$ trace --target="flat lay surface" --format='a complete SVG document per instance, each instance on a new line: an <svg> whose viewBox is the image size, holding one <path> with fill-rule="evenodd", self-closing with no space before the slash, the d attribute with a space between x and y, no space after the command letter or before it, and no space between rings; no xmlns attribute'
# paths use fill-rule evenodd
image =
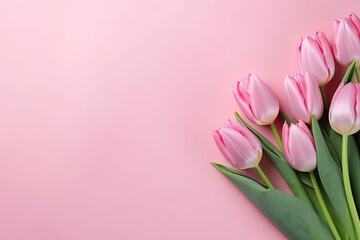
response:
<svg viewBox="0 0 360 240"><path fill-rule="evenodd" d="M298 72L296 49L301 35L314 35L317 30L322 30L331 41L333 20L360 10L360 1L235 1L144 1L104 1L14 1L0 1L0 238L9 240L18 239L89 239L208 239L287 239L240 191L208 162L213 161L229 166L215 145L211 132L239 109L232 94L231 87L250 72L256 73L277 95L281 110L287 113L283 85L286 75ZM289 189L268 158L264 158L260 165L276 187L289 193ZM270 128L255 127L274 143ZM332 92L338 83L339 73L335 73L334 80L325 88ZM259 180L254 170L249 170L250 175Z"/></svg>

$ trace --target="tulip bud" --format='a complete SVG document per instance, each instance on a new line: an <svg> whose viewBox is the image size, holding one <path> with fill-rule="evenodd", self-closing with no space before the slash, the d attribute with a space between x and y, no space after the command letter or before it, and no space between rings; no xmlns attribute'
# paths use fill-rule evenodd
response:
<svg viewBox="0 0 360 240"><path fill-rule="evenodd" d="M238 82L236 87L233 87L233 93L236 100L240 108L249 120L260 125L268 125L274 122L279 112L279 105L278 101L275 96L271 91L262 81L259 77L254 74L249 74L249 76L245 78Z"/></svg>
<svg viewBox="0 0 360 240"><path fill-rule="evenodd" d="M213 136L216 143L222 153L227 160L237 168L242 169L252 168L256 167L261 159L262 155L262 147L258 139L245 126L241 124L237 121L233 119L229 119L228 121L222 124L218 130L213 131Z"/></svg>
<svg viewBox="0 0 360 240"><path fill-rule="evenodd" d="M349 83L345 85L342 81L338 88L333 97L330 107L329 114L329 118L330 124L333 130L342 135L350 135L355 133L360 130L360 84L356 82L357 83Z"/></svg>
<svg viewBox="0 0 360 240"><path fill-rule="evenodd" d="M306 36L301 38L298 46L298 50L297 54L298 58L298 63L301 73L304 74L308 72L311 77L316 81L319 86L323 86L333 77L335 70L335 65L333 56L331 48L327 39L323 32L318 31L314 37Z"/></svg>
<svg viewBox="0 0 360 240"><path fill-rule="evenodd" d="M304 122L300 121L296 124L291 124L290 126L285 122L283 126L282 134L284 153L286 159L291 166L295 169L299 171L305 172L309 172L313 171L316 167L317 163L317 154L314 139L310 131Z"/></svg>
<svg viewBox="0 0 360 240"><path fill-rule="evenodd" d="M289 76L286 77L284 82L285 94L288 106L290 111L293 118L297 120L301 120L309 124L311 123L311 117L313 113L315 115L316 119L320 119L323 113L323 103L321 93L319 88L317 84L311 77L307 72L304 76L297 74L296 73L293 77Z"/></svg>
<svg viewBox="0 0 360 240"><path fill-rule="evenodd" d="M358 16L354 14L350 14L350 18L344 18L341 20L334 20L333 29L333 38L334 36L333 45L333 52L336 59L339 63L343 65L347 65L351 63L355 59L359 65L360 61L360 20Z"/></svg>

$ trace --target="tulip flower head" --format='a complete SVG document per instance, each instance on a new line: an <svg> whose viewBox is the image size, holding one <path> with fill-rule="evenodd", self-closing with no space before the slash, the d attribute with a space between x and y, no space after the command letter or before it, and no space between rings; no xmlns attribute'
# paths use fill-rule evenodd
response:
<svg viewBox="0 0 360 240"><path fill-rule="evenodd" d="M286 159L291 166L295 169L299 171L306 172L311 172L316 168L317 164L317 154L314 139L309 129L304 122L300 120L298 123L289 125L285 122L283 126L282 134L284 154Z"/></svg>
<svg viewBox="0 0 360 240"><path fill-rule="evenodd" d="M300 70L301 74L305 74L307 71L311 77L316 81L319 86L324 86L333 77L335 70L335 65L333 56L331 48L327 39L324 33L319 30L314 37L307 36L301 37L298 46L298 50L297 54L298 58L298 63Z"/></svg>
<svg viewBox="0 0 360 240"><path fill-rule="evenodd" d="M315 115L316 119L320 119L323 113L323 103L321 93L319 88L317 84L307 72L306 72L304 76L297 74L296 73L293 77L289 76L286 77L284 83L285 94L288 106L290 111L293 118L297 120L301 120L306 123L310 124L312 115L313 114Z"/></svg>
<svg viewBox="0 0 360 240"><path fill-rule="evenodd" d="M358 66L360 62L360 20L358 16L354 14L350 14L349 18L344 18L341 20L334 20L333 29L333 50L334 56L339 63L343 65L347 65L351 63L355 58Z"/></svg>
<svg viewBox="0 0 360 240"><path fill-rule="evenodd" d="M342 81L334 95L330 106L329 113L329 119L331 127L338 133L342 135L350 135L355 133L360 130L360 84L356 82L357 83L352 83L344 84Z"/></svg>
<svg viewBox="0 0 360 240"><path fill-rule="evenodd" d="M262 147L259 141L252 132L243 125L237 121L233 119L229 119L228 121L222 124L218 130L213 131L213 136L216 143L222 153L227 160L236 167L240 169L245 169L257 167L262 157Z"/></svg>
<svg viewBox="0 0 360 240"><path fill-rule="evenodd" d="M268 125L274 122L279 112L279 104L277 99L271 91L263 82L259 77L254 74L249 74L249 76L245 78L238 82L236 87L233 87L233 93L236 100L240 108L249 120L257 124L262 125Z"/></svg>

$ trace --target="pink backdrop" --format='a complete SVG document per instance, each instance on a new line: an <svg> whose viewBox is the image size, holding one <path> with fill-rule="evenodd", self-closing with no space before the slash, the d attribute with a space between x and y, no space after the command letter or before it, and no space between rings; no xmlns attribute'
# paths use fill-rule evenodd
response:
<svg viewBox="0 0 360 240"><path fill-rule="evenodd" d="M0 239L72 240L85 239L165 239L287 239L231 183L210 165L209 160L227 164L212 141L211 130L218 127L237 107L231 93L231 86L250 71L258 74L278 95L280 100L284 103L282 82L286 74L294 74L297 70L295 47L301 34L313 34L320 28L330 37L333 18L347 16L353 9L359 15L360 1L280 1L182 1L148 1L144 0L128 1L24 1L0 1ZM268 159L264 159L262 165L277 187L289 191Z"/></svg>

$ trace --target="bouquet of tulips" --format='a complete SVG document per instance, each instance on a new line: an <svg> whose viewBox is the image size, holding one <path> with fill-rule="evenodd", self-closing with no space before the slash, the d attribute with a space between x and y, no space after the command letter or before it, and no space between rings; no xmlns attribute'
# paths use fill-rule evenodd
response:
<svg viewBox="0 0 360 240"><path fill-rule="evenodd" d="M318 240L341 239L360 240L360 145L360 61L360 19L353 13L349 17L334 21L332 49L325 34L319 31L313 36L301 37L298 47L298 62L301 74L286 77L284 84L285 94L290 113L289 117L280 112L284 122L281 137L274 123L279 113L279 105L276 97L257 75L251 73L233 87L233 94L241 110L248 120L259 125L270 126L278 144L278 148L273 145L257 131L249 125L235 111L235 117L222 124L220 128L212 133L218 147L226 159L237 169L255 168L264 183L259 183L246 175L246 171L241 172L216 163L212 163L215 167L235 184L281 231L291 239L314 239ZM258 165L264 152L272 161L292 191L293 197L276 189ZM334 57L340 65L348 67L329 105L324 87L333 77L335 70Z"/></svg>

